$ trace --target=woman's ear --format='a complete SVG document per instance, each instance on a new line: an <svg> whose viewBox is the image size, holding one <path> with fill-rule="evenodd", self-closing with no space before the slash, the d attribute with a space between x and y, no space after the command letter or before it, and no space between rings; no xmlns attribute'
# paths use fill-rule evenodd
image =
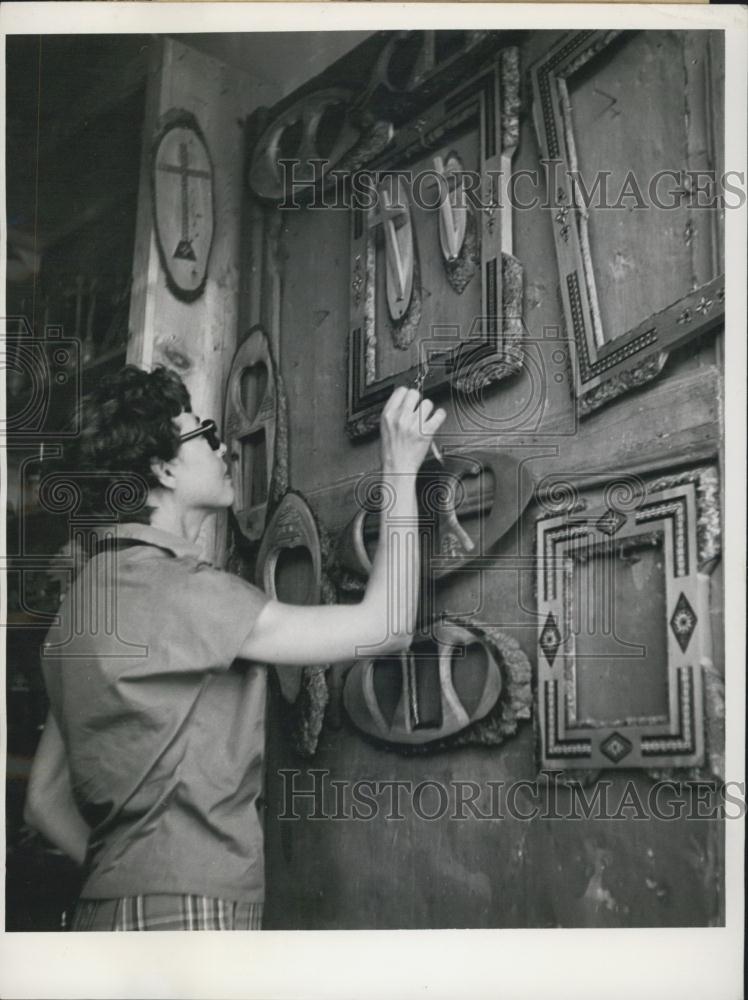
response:
<svg viewBox="0 0 748 1000"><path fill-rule="evenodd" d="M161 459L153 459L151 462L151 472L158 482L160 487L170 490L175 488L176 482L170 462L165 461Z"/></svg>

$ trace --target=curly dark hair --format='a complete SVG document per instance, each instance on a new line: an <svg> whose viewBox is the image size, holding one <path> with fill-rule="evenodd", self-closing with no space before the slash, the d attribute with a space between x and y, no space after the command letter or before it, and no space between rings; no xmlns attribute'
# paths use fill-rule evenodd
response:
<svg viewBox="0 0 748 1000"><path fill-rule="evenodd" d="M40 501L51 510L61 511L64 504L73 502L76 515L88 514L114 521L123 520L149 523L151 509L147 504L148 491L159 484L150 467L154 458L168 461L174 458L180 446L179 433L173 420L181 411L191 411L190 396L177 373L160 366L149 373L129 364L115 374L103 378L81 402L77 409L75 421L80 433L64 447L62 457L41 473Z"/></svg>

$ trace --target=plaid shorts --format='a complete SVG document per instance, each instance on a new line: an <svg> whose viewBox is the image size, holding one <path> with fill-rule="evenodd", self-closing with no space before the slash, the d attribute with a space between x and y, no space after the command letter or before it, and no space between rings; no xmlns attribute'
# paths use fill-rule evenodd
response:
<svg viewBox="0 0 748 1000"><path fill-rule="evenodd" d="M70 930L75 931L141 931L164 930L261 930L263 903L245 903L196 895L162 894L149 894L112 899L80 899L74 911Z"/></svg>

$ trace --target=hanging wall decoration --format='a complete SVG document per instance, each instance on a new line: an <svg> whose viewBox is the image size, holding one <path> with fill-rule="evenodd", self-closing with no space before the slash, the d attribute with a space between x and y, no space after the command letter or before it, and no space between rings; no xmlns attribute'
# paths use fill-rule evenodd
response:
<svg viewBox="0 0 748 1000"><path fill-rule="evenodd" d="M282 103L272 118L265 107L256 109L247 134L251 145L247 178L250 189L262 200L280 202L291 195L299 203L319 196L321 189L336 185L340 176L361 169L386 148L400 123L425 102L431 101L469 75L471 67L494 51L503 33L496 31L390 31L368 69L362 86L355 92L346 86L328 85L309 90L289 106ZM334 70L326 75L330 84L350 79L350 72L336 75ZM290 162L295 160L293 191L290 187ZM361 66L356 65L355 76L361 75Z"/></svg>
<svg viewBox="0 0 748 1000"><path fill-rule="evenodd" d="M338 163L358 142L362 131L351 122L348 110L353 100L352 92L344 88L328 88L306 95L278 114L267 126L255 144L249 170L248 180L253 191L263 199L281 200L289 188L294 193L305 185L322 184L326 173ZM286 167L294 162L294 177L287 176ZM291 179L295 187L290 188Z"/></svg>
<svg viewBox="0 0 748 1000"><path fill-rule="evenodd" d="M724 277L718 265L720 237L717 207L707 209L694 194L688 176L719 156L708 114L711 98L702 68L709 61L707 32L630 32L585 30L566 34L532 69L535 123L543 159L549 166L547 182L565 321L575 343L574 388L581 417L659 375L674 349L724 323ZM633 132L664 137L659 144L645 146L629 142ZM666 270L651 266L654 260L670 262Z"/></svg>
<svg viewBox="0 0 748 1000"><path fill-rule="evenodd" d="M284 603L306 605L335 602L334 592L324 574L319 530L314 515L301 494L289 490L284 496L267 525L258 554L256 565L256 582L268 595ZM275 668L284 698L295 707L296 716L293 740L297 750L305 757L314 754L323 722L328 693L325 676L327 667L323 665L302 666L285 665Z"/></svg>
<svg viewBox="0 0 748 1000"><path fill-rule="evenodd" d="M552 769L695 767L704 762L705 739L704 674L712 663L710 623L709 577L719 556L719 493L716 470L709 467L643 484L640 480L622 479L606 486L602 505L587 508L583 501L565 512L540 518L537 523L538 685L541 767ZM709 753L718 756L721 748L712 746Z"/></svg>
<svg viewBox="0 0 748 1000"><path fill-rule="evenodd" d="M449 622L434 625L431 637L416 640L410 650L399 655L357 661L346 675L343 691L344 706L351 720L360 731L401 751L438 750L469 744L498 745L516 732L519 721L531 717L530 663L515 641L494 628Z"/></svg>
<svg viewBox="0 0 748 1000"><path fill-rule="evenodd" d="M510 206L502 191L517 143L519 70L517 49L506 48L493 63L435 103L419 111L401 125L387 149L365 166L377 180L376 197L354 204L351 223L349 363L347 432L354 438L377 432L380 411L395 385L413 380L421 364L428 362L429 374L422 387L429 393L447 385L471 386L477 369L484 383L495 382L521 370L523 361L522 300L522 266L512 255ZM409 282L392 282L393 275L407 275L402 244L396 245L391 236L406 221L389 220L394 188L400 203L408 205L407 222L414 243L413 292L409 313L394 314L392 288L407 302ZM471 176L472 201L463 177Z"/></svg>
<svg viewBox="0 0 748 1000"><path fill-rule="evenodd" d="M253 328L235 354L227 384L224 424L224 433L231 461L232 480L235 494L233 509L240 529L245 538L252 542L258 541L264 533L268 509L274 505L288 488L287 405L282 381L271 352L267 334L260 326Z"/></svg>
<svg viewBox="0 0 748 1000"><path fill-rule="evenodd" d="M151 172L152 209L157 247L169 290L178 298L190 302L201 296L205 287L214 232L213 167L205 138L195 116L187 111L174 109L163 117L152 146Z"/></svg>
<svg viewBox="0 0 748 1000"><path fill-rule="evenodd" d="M430 533L429 575L435 580L448 575L467 563L488 556L498 541L516 524L533 495L534 482L526 464L511 454L503 452L478 451L458 454L447 454L425 461L419 473L419 501L422 527Z"/></svg>
<svg viewBox="0 0 748 1000"><path fill-rule="evenodd" d="M460 295L480 270L480 235L475 212L469 203L465 188L465 167L457 154L452 151L444 159L438 155L433 158L434 168L443 181L442 201L439 207L439 238L445 272L451 288Z"/></svg>

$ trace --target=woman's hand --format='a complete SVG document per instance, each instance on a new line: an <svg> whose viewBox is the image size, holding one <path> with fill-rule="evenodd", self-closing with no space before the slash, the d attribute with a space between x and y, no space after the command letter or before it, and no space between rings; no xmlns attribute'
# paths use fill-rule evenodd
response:
<svg viewBox="0 0 748 1000"><path fill-rule="evenodd" d="M385 472L416 473L427 454L433 437L446 418L446 413L442 408L435 409L431 400L423 399L417 390L400 386L395 389L384 407L380 421L383 468Z"/></svg>

